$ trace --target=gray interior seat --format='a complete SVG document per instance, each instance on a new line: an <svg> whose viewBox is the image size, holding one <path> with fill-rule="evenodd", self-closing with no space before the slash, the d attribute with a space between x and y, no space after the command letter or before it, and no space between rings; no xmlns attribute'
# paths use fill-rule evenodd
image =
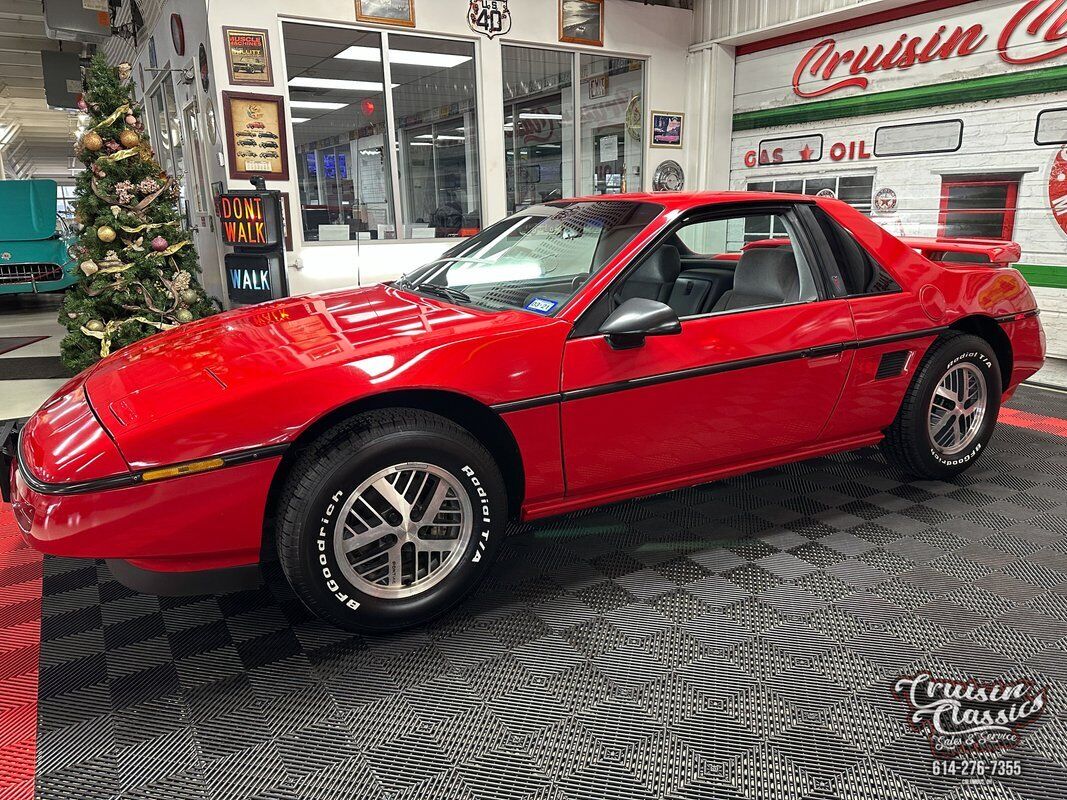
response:
<svg viewBox="0 0 1067 800"><path fill-rule="evenodd" d="M697 267L683 270L676 281L671 291L668 303L679 317L709 313L725 292L729 290L733 282L733 271L727 269L708 267Z"/></svg>
<svg viewBox="0 0 1067 800"><path fill-rule="evenodd" d="M781 248L754 248L743 253L737 264L733 288L722 295L713 308L717 312L753 307L775 305L797 302L800 297L799 275L797 262L791 249Z"/></svg>
<svg viewBox="0 0 1067 800"><path fill-rule="evenodd" d="M678 249L672 245L664 244L658 247L622 284L615 294L616 303L621 303L636 297L644 298L666 303L670 297L672 289L681 271L681 262Z"/></svg>

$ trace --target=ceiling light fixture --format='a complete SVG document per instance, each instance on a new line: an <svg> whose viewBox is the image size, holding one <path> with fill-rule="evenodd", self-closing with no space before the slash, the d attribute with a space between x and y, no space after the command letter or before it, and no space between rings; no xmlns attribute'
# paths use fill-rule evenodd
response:
<svg viewBox="0 0 1067 800"><path fill-rule="evenodd" d="M389 59L392 64L448 68L452 68L471 60L470 56L389 49ZM350 46L336 55L338 59L363 61L368 62L381 62L381 54L378 48L366 46Z"/></svg>
<svg viewBox="0 0 1067 800"><path fill-rule="evenodd" d="M562 121L563 117L562 114L541 113L531 112L522 112L518 115L520 119L537 120L549 120Z"/></svg>
<svg viewBox="0 0 1067 800"><path fill-rule="evenodd" d="M289 105L293 108L298 108L322 110L338 110L344 108L350 104L345 103L316 101L291 100Z"/></svg>
<svg viewBox="0 0 1067 800"><path fill-rule="evenodd" d="M293 124L298 124L303 123L309 121L310 118L302 117L293 117L291 120Z"/></svg>
<svg viewBox="0 0 1067 800"><path fill-rule="evenodd" d="M322 78L302 77L291 78L288 83L293 88L311 88L334 89L371 92L382 92L383 84L379 82Z"/></svg>

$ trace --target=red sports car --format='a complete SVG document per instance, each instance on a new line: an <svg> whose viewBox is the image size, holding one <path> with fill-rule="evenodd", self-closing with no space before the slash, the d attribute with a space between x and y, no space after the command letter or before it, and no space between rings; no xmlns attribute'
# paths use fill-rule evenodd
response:
<svg viewBox="0 0 1067 800"><path fill-rule="evenodd" d="M1006 241L899 240L844 203L829 199L752 193L596 196L536 206L491 226L392 284L287 299L217 315L130 345L69 382L7 442L10 502L29 543L48 554L109 559L114 576L136 588L166 593L212 591L258 577L258 563L276 551L285 575L310 610L349 630L387 630L420 623L454 605L488 569L510 519L529 520L880 442L888 459L913 475L947 480L974 462L988 446L1002 401L1043 363L1044 340L1033 293L1012 267L1019 248Z"/></svg>

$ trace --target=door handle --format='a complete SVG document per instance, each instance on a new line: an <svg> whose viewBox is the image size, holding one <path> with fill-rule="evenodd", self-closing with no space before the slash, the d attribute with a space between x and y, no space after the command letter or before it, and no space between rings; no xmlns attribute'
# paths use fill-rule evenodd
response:
<svg viewBox="0 0 1067 800"><path fill-rule="evenodd" d="M809 349L804 352L805 357L809 359L820 359L839 355L844 352L845 347L844 343L834 344L814 347Z"/></svg>

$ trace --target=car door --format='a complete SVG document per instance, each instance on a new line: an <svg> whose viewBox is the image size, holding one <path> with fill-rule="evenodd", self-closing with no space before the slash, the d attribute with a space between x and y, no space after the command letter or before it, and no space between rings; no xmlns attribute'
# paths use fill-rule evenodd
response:
<svg viewBox="0 0 1067 800"><path fill-rule="evenodd" d="M674 247L687 265L667 292L648 289L648 281L632 281L642 273L642 260L606 292L612 301L592 305L593 325L636 285L686 312L678 334L646 337L641 346L617 350L583 318L564 347L561 422L568 497L595 495L606 497L678 484L694 477L805 450L817 442L839 399L853 355L854 326L846 299L833 297L817 270L813 248L805 241L802 225L791 207L761 208L749 206L681 222L674 231L651 245L642 258L651 259L657 248ZM741 250L731 295L707 296L699 309L687 305L688 286L698 279L693 254L705 253L721 270L722 254ZM765 273L769 263L788 261L791 255L798 272L796 291L762 296L751 278ZM772 247L787 253L773 258ZM669 280L673 269L659 272Z"/></svg>

